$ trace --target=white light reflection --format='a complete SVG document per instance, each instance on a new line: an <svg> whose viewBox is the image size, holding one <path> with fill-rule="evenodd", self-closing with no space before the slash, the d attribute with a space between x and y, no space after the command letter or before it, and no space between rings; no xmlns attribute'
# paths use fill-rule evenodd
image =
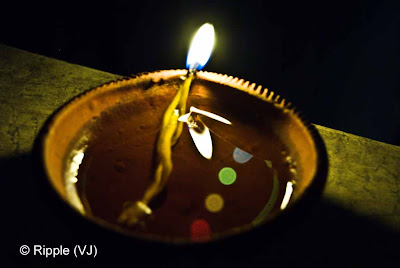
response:
<svg viewBox="0 0 400 268"><path fill-rule="evenodd" d="M230 121L218 115L214 114L210 112L204 111L192 106L189 113L183 115L178 118L178 121L185 122L188 126L190 134L194 142L197 149L203 157L207 159L211 159L213 150L211 135L209 129L202 121L198 120L197 121L193 118L192 113L197 113L208 117L226 124L231 124Z"/></svg>
<svg viewBox="0 0 400 268"><path fill-rule="evenodd" d="M282 210L285 209L288 204L290 200L290 198L293 192L293 183L290 181L289 181L286 186L286 189L284 197L282 202L281 205L280 209Z"/></svg>
<svg viewBox="0 0 400 268"><path fill-rule="evenodd" d="M190 110L191 114L192 112L196 113L201 114L217 121L230 125L233 124L230 121L220 116L213 113L202 110L197 108L193 106L190 107Z"/></svg>
<svg viewBox="0 0 400 268"><path fill-rule="evenodd" d="M79 150L73 150L71 154L72 158L70 163L69 164L65 173L65 184L67 197L70 202L80 213L84 214L85 210L77 192L76 185L78 181L78 171L84 157L84 152L86 148L86 146L85 146Z"/></svg>
<svg viewBox="0 0 400 268"><path fill-rule="evenodd" d="M197 122L195 127L189 126L189 132L194 142L196 147L202 156L207 159L211 159L213 151L212 141L210 132L207 126L200 122ZM197 125L201 123L204 127L201 128Z"/></svg>

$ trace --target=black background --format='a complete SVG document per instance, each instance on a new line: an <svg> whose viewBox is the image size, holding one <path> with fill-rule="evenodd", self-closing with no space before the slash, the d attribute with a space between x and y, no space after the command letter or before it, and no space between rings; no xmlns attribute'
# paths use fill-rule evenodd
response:
<svg viewBox="0 0 400 268"><path fill-rule="evenodd" d="M122 75L164 69L184 68L187 50L193 33L205 22L214 23L218 40L212 56L204 70L233 75L263 85L285 97L301 109L312 122L389 143L400 145L400 75L400 1L349 1L342 3L335 1L187 1L108 2L54 1L46 4L35 1L28 3L15 1L2 8L0 17L1 43L62 60ZM357 215L325 200L316 204L309 213L286 226L282 236L273 238L262 232L214 247L191 248L159 247L155 244L115 238L106 239L101 230L81 230L82 223L75 223L55 196L46 197L52 192L32 177L33 165L29 154L25 154L11 158L1 158L0 169L4 178L26 178L22 187L18 179L2 181L4 190L19 189L17 198L2 201L6 205L14 199L10 214L6 209L2 230L12 239L3 241L1 246L8 246L12 262L24 266L62 264L71 265L75 258L60 257L55 260L31 256L21 257L17 250L20 245L42 244L52 248L62 245L72 248L75 244L96 244L99 248L98 265L124 262L118 266L141 267L262 267L385 267L399 262L399 234L391 231L371 220ZM93 259L87 259L87 265L93 265Z"/></svg>
<svg viewBox="0 0 400 268"><path fill-rule="evenodd" d="M218 40L213 54L205 70L232 75L263 85L285 97L301 109L312 122L333 128L396 145L400 145L400 75L400 1L294 1L187 1L124 1L101 1L89 3L78 1L55 1L44 4L36 1L25 3L14 1L11 6L1 11L1 42L8 45L71 62L122 75L127 75L147 71L184 68L187 50L192 36L199 26L206 22L214 23Z"/></svg>

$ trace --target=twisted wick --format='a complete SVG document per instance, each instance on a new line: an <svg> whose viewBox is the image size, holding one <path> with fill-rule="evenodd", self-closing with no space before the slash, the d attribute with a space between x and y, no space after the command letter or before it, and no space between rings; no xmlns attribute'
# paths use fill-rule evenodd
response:
<svg viewBox="0 0 400 268"><path fill-rule="evenodd" d="M138 201L125 203L122 213L119 215L118 222L130 226L134 226L140 223L148 216L152 214L152 211L148 205L155 196L160 193L166 184L173 168L171 157L171 147L175 145L182 133L183 123L178 121L179 116L185 114L186 110L187 101L191 83L195 75L195 71L189 70L185 80L177 92L164 114L160 131L158 137L156 147L157 166L155 170L153 183L146 190L142 199Z"/></svg>

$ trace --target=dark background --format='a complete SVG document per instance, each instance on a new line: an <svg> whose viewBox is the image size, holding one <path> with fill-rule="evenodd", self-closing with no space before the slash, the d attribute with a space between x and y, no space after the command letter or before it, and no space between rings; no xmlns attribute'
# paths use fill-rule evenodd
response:
<svg viewBox="0 0 400 268"><path fill-rule="evenodd" d="M199 26L206 22L214 23L218 40L213 54L205 70L237 76L264 86L287 98L305 113L311 122L393 144L400 145L400 75L400 1L347 1L343 3L335 1L186 1L128 1L124 2L110 1L100 1L89 4L81 1L55 1L45 4L34 1L27 4L16 1L1 13L1 43L70 62L122 75L128 75L145 71L184 68L187 50L192 36Z"/></svg>

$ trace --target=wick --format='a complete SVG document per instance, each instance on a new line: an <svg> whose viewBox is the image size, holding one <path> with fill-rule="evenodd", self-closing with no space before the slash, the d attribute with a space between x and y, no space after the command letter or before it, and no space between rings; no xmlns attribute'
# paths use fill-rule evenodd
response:
<svg viewBox="0 0 400 268"><path fill-rule="evenodd" d="M196 69L192 66L188 71L185 80L178 90L175 96L165 112L163 118L161 127L156 144L156 152L157 166L154 175L154 181L146 190L142 199L134 203L130 203L124 206L123 210L118 219L118 223L124 223L130 226L136 225L145 219L144 218L152 214L150 207L148 205L153 198L162 191L168 180L173 168L173 165L171 157L171 147L175 145L181 135L183 127L183 122L178 121L179 116L185 114L186 110L188 96L191 84L196 74Z"/></svg>

